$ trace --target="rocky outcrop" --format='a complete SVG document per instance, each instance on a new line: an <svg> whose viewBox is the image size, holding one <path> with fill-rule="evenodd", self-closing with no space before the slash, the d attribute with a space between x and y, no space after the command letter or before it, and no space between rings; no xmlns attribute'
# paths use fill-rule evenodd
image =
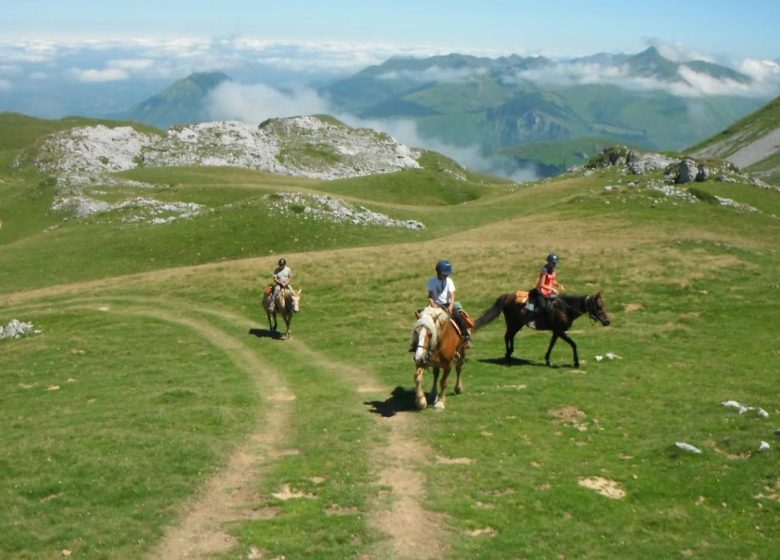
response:
<svg viewBox="0 0 780 560"><path fill-rule="evenodd" d="M48 136L32 155L33 166L57 179L58 191L51 209L71 217L80 218L108 212L121 212L120 221L159 224L195 217L211 210L200 205L184 202L163 202L145 196L110 203L95 197L94 187L152 187L136 181L125 180L112 174L142 166L155 167L199 166L238 167L318 179L336 179L388 173L421 167L417 159L423 153L397 142L389 135L368 129L354 129L328 117L309 116L269 120L259 125L228 121L210 122L172 128L162 135L141 132L130 126L109 127L102 125L75 128ZM308 216L326 217L332 221L421 229L422 223L400 221L330 198L327 204L320 202L305 206Z"/></svg>
<svg viewBox="0 0 780 560"><path fill-rule="evenodd" d="M79 183L78 178L131 169L140 166L166 167L179 166L221 166L249 168L281 174L323 179L345 178L392 172L419 167L419 152L397 142L390 136L367 129L354 129L331 119L316 117L295 117L284 119L273 119L258 126L240 122L224 121L210 122L172 128L162 137L137 131L129 126L110 128L103 125L76 128L50 136L43 144L34 162L42 171Z"/></svg>

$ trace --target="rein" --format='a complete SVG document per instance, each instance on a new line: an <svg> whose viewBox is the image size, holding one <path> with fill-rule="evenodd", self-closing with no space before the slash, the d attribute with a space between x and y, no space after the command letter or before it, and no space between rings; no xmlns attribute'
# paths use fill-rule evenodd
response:
<svg viewBox="0 0 780 560"><path fill-rule="evenodd" d="M599 322L599 319L595 312L591 310L589 303L593 297L589 295L583 298L580 308L568 303L562 298L557 298L556 302L567 310L578 313L578 316L583 315L587 315L593 324Z"/></svg>

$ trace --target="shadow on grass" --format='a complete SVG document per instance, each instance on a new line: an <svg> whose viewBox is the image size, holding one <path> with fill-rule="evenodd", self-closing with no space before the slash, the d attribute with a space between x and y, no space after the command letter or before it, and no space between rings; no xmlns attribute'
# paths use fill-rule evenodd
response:
<svg viewBox="0 0 780 560"><path fill-rule="evenodd" d="M491 358L479 359L478 362L497 365L506 367L513 366L544 366L544 364L540 362L536 362L520 358L516 358L512 357L508 359L503 357L499 358Z"/></svg>
<svg viewBox="0 0 780 560"><path fill-rule="evenodd" d="M415 403L415 394L414 390L409 390L402 387L398 386L393 391L390 397L384 401L368 401L363 403L371 407L370 412L385 417L391 417L400 412L417 411Z"/></svg>
<svg viewBox="0 0 780 560"><path fill-rule="evenodd" d="M574 370L582 368L576 368L573 364L559 363L560 364L552 363L549 367L542 361L535 361L513 357L508 360L502 357L503 358L491 358L479 359L478 362L497 365L505 367L520 366L531 366L535 367L555 370L556 369L572 369Z"/></svg>
<svg viewBox="0 0 780 560"><path fill-rule="evenodd" d="M284 334L278 331L273 331L268 329L256 328L252 328L249 330L249 334L261 338L272 338L278 340L284 339Z"/></svg>

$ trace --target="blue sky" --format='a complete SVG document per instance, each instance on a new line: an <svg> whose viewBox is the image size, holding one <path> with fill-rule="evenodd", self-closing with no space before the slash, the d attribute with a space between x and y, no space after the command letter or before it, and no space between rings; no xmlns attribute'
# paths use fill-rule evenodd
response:
<svg viewBox="0 0 780 560"><path fill-rule="evenodd" d="M401 0L385 1L347 0L312 1L296 0L121 0L3 0L0 6L0 39L5 41L23 39L110 39L146 37L162 38L185 37L194 38L237 37L290 42L358 44L381 44L389 50L396 48L493 54L542 54L555 57L586 55L601 51L637 53L655 41L724 59L780 59L780 3L776 0L654 0L650 1L610 0L587 2L580 0L502 0L481 2L477 0Z"/></svg>

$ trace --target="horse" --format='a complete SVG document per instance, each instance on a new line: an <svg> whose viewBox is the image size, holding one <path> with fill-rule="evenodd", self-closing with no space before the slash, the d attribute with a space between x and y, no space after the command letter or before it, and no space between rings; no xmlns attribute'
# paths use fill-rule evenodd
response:
<svg viewBox="0 0 780 560"><path fill-rule="evenodd" d="M417 409L422 410L426 408L428 403L423 390L423 379L425 371L429 366L433 366L433 383L430 398L434 408L445 409L446 390L448 379L452 366L455 366L457 377L455 387L455 394L463 393L462 369L465 358L466 344L454 322L445 310L438 308L427 307L420 314L412 333L412 346L414 350L415 376L415 401ZM440 370L442 370L441 380L437 391Z"/></svg>
<svg viewBox="0 0 780 560"><path fill-rule="evenodd" d="M595 322L608 326L611 322L606 310L602 292L588 296L566 295L557 295L549 313L544 313L535 320L536 330L552 330L552 336L545 357L545 365L550 367L550 356L557 339L561 338L571 346L573 353L573 362L575 369L580 367L576 344L566 333L576 319L583 315L587 315ZM518 295L523 294L514 292L500 295L491 308L475 321L475 330L478 330L490 322L503 312L506 324L506 330L504 338L506 350L505 359L509 361L514 350L514 338L516 334L525 324L527 313L525 309L526 300Z"/></svg>
<svg viewBox="0 0 780 560"><path fill-rule="evenodd" d="M288 287L281 288L273 306L273 311L269 311L269 307L273 296L273 290L266 289L263 298L263 307L266 311L269 323L269 328L272 333L277 331L277 313L281 314L286 324L286 329L285 338L291 338L290 326L293 315L299 311L299 307L301 295L301 289L295 290Z"/></svg>

